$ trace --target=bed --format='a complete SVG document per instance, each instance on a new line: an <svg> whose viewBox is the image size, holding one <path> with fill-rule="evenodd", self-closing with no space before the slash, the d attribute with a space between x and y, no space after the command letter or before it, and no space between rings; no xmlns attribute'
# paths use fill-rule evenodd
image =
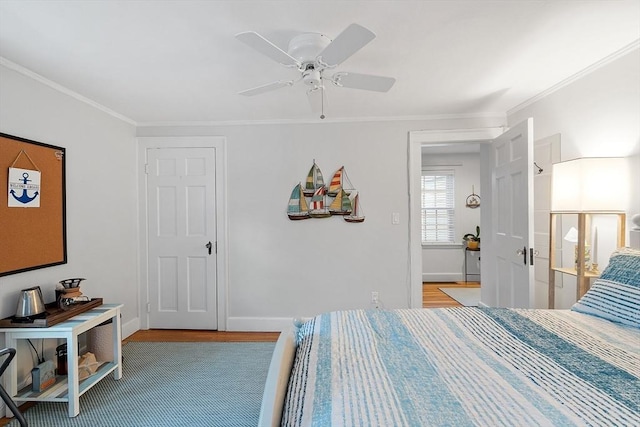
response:
<svg viewBox="0 0 640 427"><path fill-rule="evenodd" d="M587 293L569 310L551 310L461 307L436 309L354 310L324 313L281 334L275 349L264 392L259 426L528 426L535 425L568 426L575 425L640 426L640 251L623 247L612 255L609 265Z"/></svg>

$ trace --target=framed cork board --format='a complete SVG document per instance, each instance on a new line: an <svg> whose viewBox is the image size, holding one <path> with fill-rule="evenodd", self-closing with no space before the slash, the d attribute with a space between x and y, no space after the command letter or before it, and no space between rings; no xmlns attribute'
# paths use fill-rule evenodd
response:
<svg viewBox="0 0 640 427"><path fill-rule="evenodd" d="M65 148L0 133L0 276L67 263L65 182Z"/></svg>

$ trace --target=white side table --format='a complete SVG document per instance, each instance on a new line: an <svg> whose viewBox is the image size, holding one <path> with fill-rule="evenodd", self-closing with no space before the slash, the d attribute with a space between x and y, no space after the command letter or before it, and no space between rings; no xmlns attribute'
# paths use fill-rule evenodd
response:
<svg viewBox="0 0 640 427"><path fill-rule="evenodd" d="M470 256L474 256L477 252L478 258L478 262L480 259L480 248L473 249L466 247L465 246L464 259L464 280L466 284L468 281L468 276L476 276L480 277L481 273L478 271L477 273L475 272L472 273L468 272L468 259L466 259Z"/></svg>
<svg viewBox="0 0 640 427"><path fill-rule="evenodd" d="M34 401L68 402L68 409L69 417L75 417L80 413L79 397L102 379L112 372L116 381L122 377L121 329L120 311L123 304L104 304L55 325L44 328L0 328L0 333L5 333L5 343L7 347L17 348L17 339L66 339L68 358L68 376L57 376L55 384L41 392L33 392L29 386L19 391L17 389L17 363L12 363L6 371L5 388L15 402ZM78 381L78 335L111 319L112 321L113 335L113 360L103 363L94 374L82 381ZM7 407L6 413L8 417L14 416Z"/></svg>

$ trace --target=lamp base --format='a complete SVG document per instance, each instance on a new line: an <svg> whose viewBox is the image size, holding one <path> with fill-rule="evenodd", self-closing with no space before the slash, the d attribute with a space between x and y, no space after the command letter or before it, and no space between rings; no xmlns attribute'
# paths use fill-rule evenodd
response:
<svg viewBox="0 0 640 427"><path fill-rule="evenodd" d="M590 260L591 253L591 249L589 245L585 245L584 252L584 263L585 271L589 271L591 268L591 258ZM577 271L578 269L578 245L574 245L574 267Z"/></svg>

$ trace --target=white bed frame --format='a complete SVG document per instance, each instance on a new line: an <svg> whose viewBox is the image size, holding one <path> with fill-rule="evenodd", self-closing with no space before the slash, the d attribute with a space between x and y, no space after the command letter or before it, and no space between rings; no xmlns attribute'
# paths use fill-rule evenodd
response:
<svg viewBox="0 0 640 427"><path fill-rule="evenodd" d="M297 329L294 325L290 330L284 331L281 333L276 343L270 364L263 394L258 427L275 427L281 425L282 413L290 375L296 351L296 333Z"/></svg>

